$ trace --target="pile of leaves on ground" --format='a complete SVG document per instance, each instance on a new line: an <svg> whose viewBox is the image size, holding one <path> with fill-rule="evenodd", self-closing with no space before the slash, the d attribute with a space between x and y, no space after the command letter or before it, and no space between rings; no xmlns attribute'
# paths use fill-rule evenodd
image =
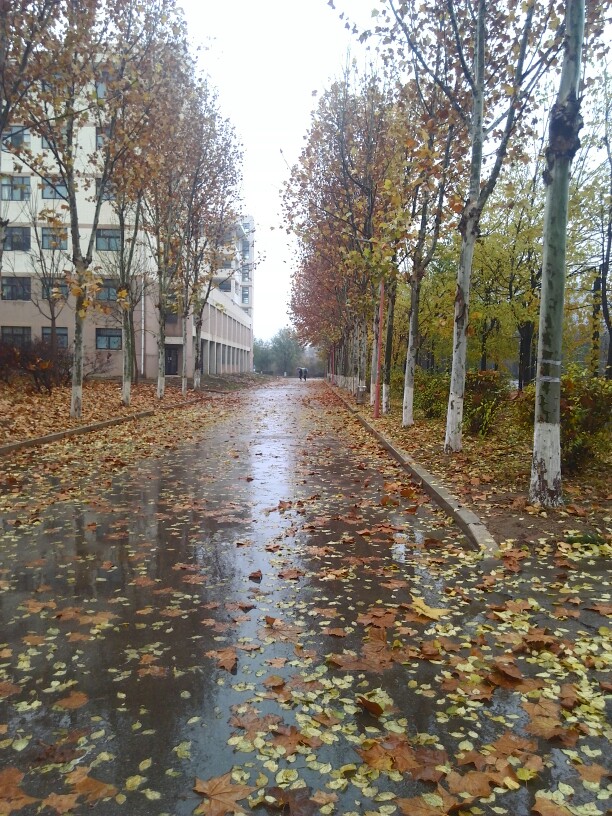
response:
<svg viewBox="0 0 612 816"><path fill-rule="evenodd" d="M464 434L462 453L444 454L445 416L417 417L414 425L405 428L401 427L401 404L394 404L389 414L374 421L370 406L356 406L365 418L399 448L407 453L433 475L483 520L498 541L515 540L520 543L533 544L543 537L554 536L569 526L581 532L608 537L612 524L611 464L609 450L595 451L579 471L563 472L564 506L557 510L547 510L529 505L528 494L531 465L531 451L532 435L526 429L520 413L523 406L511 399L506 404L486 436Z"/></svg>
<svg viewBox="0 0 612 816"><path fill-rule="evenodd" d="M131 405L125 407L121 400L121 385L118 381L102 380L85 381L83 388L83 412L80 420L70 418L70 406L71 390L69 385L58 386L50 393L38 391L28 378L14 378L9 382L0 382L0 444L42 436L66 429L78 427L122 416L127 416L143 411L174 407L190 402L200 402L209 398L211 393L233 391L252 384L256 379L250 375L226 375L222 377L204 378L201 391L188 390L186 400L182 393L180 387L172 383L168 383L163 400L159 400L156 395L156 384L151 382L138 383L132 387Z"/></svg>

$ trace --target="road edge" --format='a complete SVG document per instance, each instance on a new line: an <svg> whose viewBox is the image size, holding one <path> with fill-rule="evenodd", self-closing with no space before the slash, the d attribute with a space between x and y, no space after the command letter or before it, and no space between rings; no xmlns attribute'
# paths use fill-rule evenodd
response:
<svg viewBox="0 0 612 816"><path fill-rule="evenodd" d="M382 433L372 426L366 418L356 410L339 390L327 383L331 390L340 400L346 408L411 475L434 501L453 518L457 525L464 533L473 547L481 553L483 558L494 558L499 557L499 545L480 518L471 510L463 506L459 500L431 474L417 462L405 451L399 448L394 444Z"/></svg>

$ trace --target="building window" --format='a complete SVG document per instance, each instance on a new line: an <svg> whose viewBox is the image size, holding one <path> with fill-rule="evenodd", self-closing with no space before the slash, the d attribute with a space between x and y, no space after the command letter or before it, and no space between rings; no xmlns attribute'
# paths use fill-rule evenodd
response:
<svg viewBox="0 0 612 816"><path fill-rule="evenodd" d="M242 270L242 281L247 283L250 279L250 271L248 267L244 267Z"/></svg>
<svg viewBox="0 0 612 816"><path fill-rule="evenodd" d="M66 184L60 181L52 182L47 179L43 179L42 184L42 198L46 200L53 199L59 199L66 200L68 197L68 190Z"/></svg>
<svg viewBox="0 0 612 816"><path fill-rule="evenodd" d="M1 180L1 199L5 201L24 201L30 198L30 176L3 176Z"/></svg>
<svg viewBox="0 0 612 816"><path fill-rule="evenodd" d="M250 244L248 240L247 239L243 239L241 243L242 258L245 260L248 260L250 251Z"/></svg>
<svg viewBox="0 0 612 816"><path fill-rule="evenodd" d="M243 285L242 290L242 294L241 296L242 304L248 304L249 302L249 287Z"/></svg>
<svg viewBox="0 0 612 816"><path fill-rule="evenodd" d="M96 296L99 301L117 301L117 283L112 279L103 279L100 284L100 288Z"/></svg>
<svg viewBox="0 0 612 816"><path fill-rule="evenodd" d="M30 227L7 227L5 233L4 251L30 251Z"/></svg>
<svg viewBox="0 0 612 816"><path fill-rule="evenodd" d="M96 196L101 198L102 201L114 201L116 197L111 185L110 181L107 180L101 193L101 179L97 177L96 182Z"/></svg>
<svg viewBox="0 0 612 816"><path fill-rule="evenodd" d="M45 300L54 300L60 298L67 299L69 295L69 285L64 281L42 281L42 298Z"/></svg>
<svg viewBox="0 0 612 816"><path fill-rule="evenodd" d="M2 133L2 150L17 150L23 146L30 144L30 134L27 128L18 125L5 128Z"/></svg>
<svg viewBox="0 0 612 816"><path fill-rule="evenodd" d="M96 350L118 350L122 349L122 333L121 329L96 329Z"/></svg>
<svg viewBox="0 0 612 816"><path fill-rule="evenodd" d="M2 299L14 301L27 301L31 300L31 281L29 277L4 277L3 275L1 284L2 288Z"/></svg>
<svg viewBox="0 0 612 816"><path fill-rule="evenodd" d="M56 327L56 340L57 348L66 349L68 348L68 329L65 327ZM51 327L42 327L42 339L44 343L49 344L51 343Z"/></svg>
<svg viewBox="0 0 612 816"><path fill-rule="evenodd" d="M1 326L1 338L3 343L16 347L21 348L27 347L31 342L31 327L17 326Z"/></svg>
<svg viewBox="0 0 612 816"><path fill-rule="evenodd" d="M51 250L67 250L67 231L63 228L59 229L50 227L42 227L41 234L41 245L42 249Z"/></svg>
<svg viewBox="0 0 612 816"><path fill-rule="evenodd" d="M99 251L118 251L120 248L120 230L116 229L109 229L99 228L96 233L96 249Z"/></svg>
<svg viewBox="0 0 612 816"><path fill-rule="evenodd" d="M232 283L231 279L225 279L220 282L218 287L220 291L231 293L232 289Z"/></svg>

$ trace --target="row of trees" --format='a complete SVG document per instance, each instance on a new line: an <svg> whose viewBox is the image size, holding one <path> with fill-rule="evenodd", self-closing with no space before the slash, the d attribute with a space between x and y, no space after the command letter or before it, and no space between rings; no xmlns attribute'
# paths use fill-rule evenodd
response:
<svg viewBox="0 0 612 816"><path fill-rule="evenodd" d="M3 5L0 14L0 132L3 148L13 153L16 172L24 168L54 188L55 194L36 214L36 223L56 233L58 248L67 236L68 252L40 253L41 274L45 281L52 327L56 321L53 305L66 283L75 301L71 416L81 416L83 369L83 327L90 309L95 308L102 278L110 276L118 282L117 293L122 309L123 349L122 400L128 405L134 372L134 312L141 298L144 272L152 267L155 286L159 353L158 396L162 399L165 385L165 323L169 315L179 313L183 327L183 348L187 349L187 322L191 313L198 337L214 274L228 257L228 237L238 218L242 156L233 128L220 112L216 91L198 71L189 49L185 21L174 0L39 0ZM95 260L95 236L105 206L111 206L120 236L110 271ZM43 150L33 150L26 133L42 137ZM0 219L0 265L8 221ZM195 385L201 372L200 347L196 342ZM95 144L86 144L84 129L95 126ZM184 353L183 390L188 381Z"/></svg>
<svg viewBox="0 0 612 816"><path fill-rule="evenodd" d="M300 244L300 264L293 277L291 309L301 339L329 349L331 368L363 385L369 367L372 401L378 400L381 367L383 410L388 410L389 383L399 335L405 342L403 425L413 424L414 370L418 359L451 364L445 445L446 452L460 451L466 367L470 364L500 364L514 356L510 344L519 341L518 377L522 384L534 376L534 337L540 340L539 383L532 500L554 505L561 501L560 465L549 430L558 423L559 369L565 267L568 169L580 146L577 134L582 124L578 92L579 70L601 60L608 2L593 2L588 6L585 61L581 61L584 19L584 0L567 0L565 18L559 2L470 1L381 0L374 29L360 35L376 42L384 71L359 73L352 65L321 97L302 153L285 191L285 213ZM586 293L597 270L599 301L609 335L608 276L612 213L610 156L607 137L610 90L605 74L583 83L584 90L597 81L599 93L589 95L589 128L573 181L570 229L571 308L566 326L588 323L592 306ZM539 305L555 300L555 314L544 311L540 331L536 331ZM554 105L550 81L555 72L561 79ZM395 307L408 316L405 324L395 330Z"/></svg>

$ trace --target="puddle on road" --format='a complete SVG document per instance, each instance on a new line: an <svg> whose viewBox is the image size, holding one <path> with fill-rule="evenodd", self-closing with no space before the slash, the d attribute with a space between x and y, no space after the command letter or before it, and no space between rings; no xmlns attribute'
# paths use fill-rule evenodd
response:
<svg viewBox="0 0 612 816"><path fill-rule="evenodd" d="M196 776L204 781L241 767L235 781L259 788L306 782L322 803L335 796L336 813L384 812L395 796L413 796L432 788L401 773L388 758L377 771L357 754L386 739L396 740L394 749L408 752L407 738L436 765L460 742L504 731L490 720L483 730L473 712L483 704L472 702L452 725L437 702L441 665L449 666L437 643L441 637L451 654L468 656L474 645L457 630L463 607L447 608L456 588L448 582L452 563L469 565L474 559L462 551L460 535L345 413L318 399L323 390L295 385L246 393L241 408L220 420L213 437L142 464L137 473L116 480L94 506L56 505L36 527L5 530L0 549L0 774L34 800L19 812L29 816L51 795L74 797L76 815L95 803L103 814L189 814L203 799L192 790ZM471 598L475 622L485 605Z"/></svg>

